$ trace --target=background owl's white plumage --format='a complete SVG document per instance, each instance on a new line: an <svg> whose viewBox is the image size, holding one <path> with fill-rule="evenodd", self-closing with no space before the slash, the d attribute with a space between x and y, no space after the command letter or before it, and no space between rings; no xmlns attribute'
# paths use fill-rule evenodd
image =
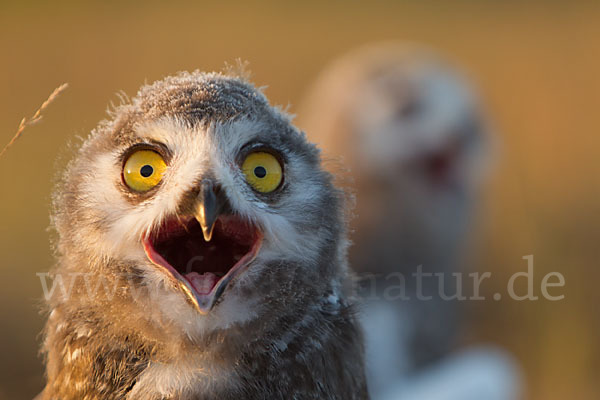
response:
<svg viewBox="0 0 600 400"><path fill-rule="evenodd" d="M437 372L423 375L423 383L444 385L442 377L445 364L436 364L454 350L460 330L462 309L458 303L440 299L438 278L423 280L422 294L434 297L426 302L415 299L418 289L413 275L421 265L423 273L444 273L443 291L449 295L456 292L453 272L460 272L481 184L486 174L491 154L490 124L468 79L455 68L430 51L412 46L392 44L365 46L337 60L319 76L300 111L300 124L325 150L335 168L348 165L357 203L350 263L366 280L362 318L367 338L367 365L370 390L374 398L384 398L392 393L410 395L414 374L437 368ZM400 281L388 277L398 271L405 277L404 289L409 301L386 297L386 290ZM459 372L450 381L462 395L472 389ZM489 389L499 385L511 385L513 381L491 371ZM448 361L449 371L460 366L464 359L458 358L456 363ZM479 365L468 358L462 371ZM447 398L429 392L424 398ZM481 398L487 398L483 392L475 390ZM498 359L498 365L511 365ZM404 390L392 389L400 385Z"/></svg>

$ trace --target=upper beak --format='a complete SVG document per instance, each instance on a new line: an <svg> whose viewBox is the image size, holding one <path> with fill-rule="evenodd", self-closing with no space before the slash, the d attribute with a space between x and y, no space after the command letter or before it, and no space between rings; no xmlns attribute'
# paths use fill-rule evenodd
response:
<svg viewBox="0 0 600 400"><path fill-rule="evenodd" d="M213 230L217 219L223 210L225 202L222 197L221 192L218 187L211 180L206 180L201 183L200 190L195 203L194 210L194 215L201 227L205 241L211 241Z"/></svg>

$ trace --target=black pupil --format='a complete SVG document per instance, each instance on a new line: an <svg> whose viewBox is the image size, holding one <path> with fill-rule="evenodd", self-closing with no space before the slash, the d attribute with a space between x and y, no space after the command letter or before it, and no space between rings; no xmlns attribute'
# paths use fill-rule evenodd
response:
<svg viewBox="0 0 600 400"><path fill-rule="evenodd" d="M263 178L265 177L267 173L266 169L262 166L257 166L256 168L255 166L254 172L255 176L259 178Z"/></svg>
<svg viewBox="0 0 600 400"><path fill-rule="evenodd" d="M140 174L144 177L146 178L152 175L154 171L153 167L149 165L144 165L140 170Z"/></svg>

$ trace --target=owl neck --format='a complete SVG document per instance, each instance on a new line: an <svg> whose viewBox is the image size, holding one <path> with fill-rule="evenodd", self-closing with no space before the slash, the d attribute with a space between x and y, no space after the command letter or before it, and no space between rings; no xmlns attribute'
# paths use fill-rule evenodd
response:
<svg viewBox="0 0 600 400"><path fill-rule="evenodd" d="M97 399L130 397L151 399L166 387L158 387L160 382L167 385L169 391L175 393L194 392L208 399L214 398L205 393L219 394L215 398L239 398L240 394L257 389L249 383L258 380L270 391L293 394L294 387L317 377L334 381L344 379L335 373L336 365L355 364L362 356L362 346L351 309L343 304L343 300L331 294L310 307L301 318L278 318L270 328L252 339L247 333L259 329L258 325L233 328L226 333L216 333L201 344L174 345L149 339L154 334L141 328L139 332L126 332L116 328L113 322L106 321L93 313L71 312L63 307L55 308L48 321L44 347L48 360L48 382L42 399ZM359 379L342 383L360 393ZM359 378L363 372L361 366L356 374ZM262 394L257 392L253 398L261 398ZM347 399L356 398L349 394ZM220 339L221 345L214 345ZM330 355L323 358L323 352Z"/></svg>

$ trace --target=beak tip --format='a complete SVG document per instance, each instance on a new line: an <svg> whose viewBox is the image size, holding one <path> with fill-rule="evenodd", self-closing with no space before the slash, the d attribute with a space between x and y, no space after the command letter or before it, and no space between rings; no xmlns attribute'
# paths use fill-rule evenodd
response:
<svg viewBox="0 0 600 400"><path fill-rule="evenodd" d="M212 238L212 229L205 229L203 228L202 230L204 239L206 242L210 242Z"/></svg>

